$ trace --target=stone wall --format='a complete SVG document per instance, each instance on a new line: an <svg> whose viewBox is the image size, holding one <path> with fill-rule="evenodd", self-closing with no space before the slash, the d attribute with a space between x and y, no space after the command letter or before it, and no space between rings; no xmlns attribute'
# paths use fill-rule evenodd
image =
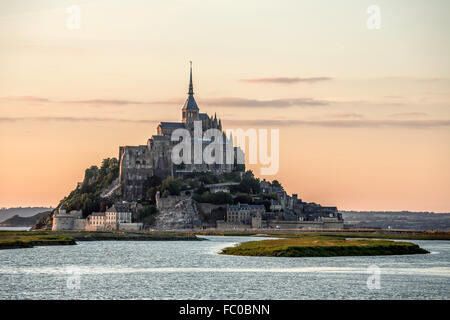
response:
<svg viewBox="0 0 450 320"><path fill-rule="evenodd" d="M85 230L86 226L86 219L74 219L73 227L74 229L72 230Z"/></svg>
<svg viewBox="0 0 450 320"><path fill-rule="evenodd" d="M142 230L143 226L143 224L141 223L119 223L118 225L118 229L122 231L137 231Z"/></svg>
<svg viewBox="0 0 450 320"><path fill-rule="evenodd" d="M217 221L217 229L220 230L240 230L251 229L252 227L251 225L243 224L229 223L225 221L221 220L219 221Z"/></svg>
<svg viewBox="0 0 450 320"><path fill-rule="evenodd" d="M53 219L52 231L65 230L73 230L74 224L74 217L73 217L69 214L54 214Z"/></svg>

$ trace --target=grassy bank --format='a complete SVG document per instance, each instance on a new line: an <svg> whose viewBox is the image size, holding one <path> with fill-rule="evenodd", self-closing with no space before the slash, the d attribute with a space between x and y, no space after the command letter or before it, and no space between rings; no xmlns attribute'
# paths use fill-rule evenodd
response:
<svg viewBox="0 0 450 320"><path fill-rule="evenodd" d="M35 246L58 245L72 245L77 244L73 238L64 236L54 235L17 235L12 234L3 236L0 232L0 249L28 248Z"/></svg>
<svg viewBox="0 0 450 320"><path fill-rule="evenodd" d="M192 241L204 240L192 234L169 232L103 232L99 231L95 232L81 231L0 231L0 249L25 248L29 248L34 246L51 245L74 245L78 241L106 241L110 240L119 241Z"/></svg>
<svg viewBox="0 0 450 320"><path fill-rule="evenodd" d="M345 238L331 237L317 237L309 236L311 237L268 240L245 242L233 247L226 248L222 250L222 254L248 256L298 257L322 257L345 256L364 256L387 255L422 254L429 252L414 244L406 242L397 242L386 240L352 239L346 240Z"/></svg>

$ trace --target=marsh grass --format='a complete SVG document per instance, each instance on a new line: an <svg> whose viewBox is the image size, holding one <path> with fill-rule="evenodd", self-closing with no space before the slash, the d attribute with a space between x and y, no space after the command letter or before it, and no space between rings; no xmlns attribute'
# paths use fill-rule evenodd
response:
<svg viewBox="0 0 450 320"><path fill-rule="evenodd" d="M88 231L0 231L0 249L22 248L26 248L43 245L71 245L76 244L76 241L106 241L110 240L121 241L177 241L204 240L191 234L176 232L119 232L97 231L92 232Z"/></svg>
<svg viewBox="0 0 450 320"><path fill-rule="evenodd" d="M356 239L349 239L333 237L306 237L302 238L295 238L244 242L236 246L223 249L221 253L231 255L254 256L293 257L321 257L344 256L363 256L386 255L423 254L428 252L415 244L406 242L398 242L386 240Z"/></svg>

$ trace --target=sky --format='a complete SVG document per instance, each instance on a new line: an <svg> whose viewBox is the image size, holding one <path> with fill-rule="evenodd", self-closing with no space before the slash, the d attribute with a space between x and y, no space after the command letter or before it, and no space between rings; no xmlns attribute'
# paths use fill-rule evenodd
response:
<svg viewBox="0 0 450 320"><path fill-rule="evenodd" d="M201 112L217 113L225 128L280 129L280 170L273 176L260 176L258 166L248 166L261 178L278 179L289 193L296 193L305 201L337 206L341 210L398 210L450 212L450 43L448 39L450 2L417 0L267 1L127 1L5 0L0 6L0 207L29 206L54 206L82 180L87 167L100 164L104 157L118 157L118 147L124 145L142 145L155 133L158 121L180 121L182 107L188 87L189 61L193 61L194 92ZM66 10L73 5L80 7L80 28L68 28L71 13ZM379 9L379 29L367 27L373 13L366 10L373 4Z"/></svg>

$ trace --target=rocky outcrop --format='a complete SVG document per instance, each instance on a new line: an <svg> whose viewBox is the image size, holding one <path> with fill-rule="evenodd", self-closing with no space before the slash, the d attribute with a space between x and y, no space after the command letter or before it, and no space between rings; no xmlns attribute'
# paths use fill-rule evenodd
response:
<svg viewBox="0 0 450 320"><path fill-rule="evenodd" d="M159 211L159 214L156 218L155 229L165 230L174 229L189 229L201 226L200 223L199 217L195 203L190 196L170 196L163 198L158 195L157 198L157 207Z"/></svg>
<svg viewBox="0 0 450 320"><path fill-rule="evenodd" d="M54 211L51 211L39 219L37 221L33 226L31 229L32 230L52 230L53 220L53 215Z"/></svg>
<svg viewBox="0 0 450 320"><path fill-rule="evenodd" d="M121 190L121 186L119 182L119 178L117 178L100 194L100 198L110 198L114 196L120 196Z"/></svg>

